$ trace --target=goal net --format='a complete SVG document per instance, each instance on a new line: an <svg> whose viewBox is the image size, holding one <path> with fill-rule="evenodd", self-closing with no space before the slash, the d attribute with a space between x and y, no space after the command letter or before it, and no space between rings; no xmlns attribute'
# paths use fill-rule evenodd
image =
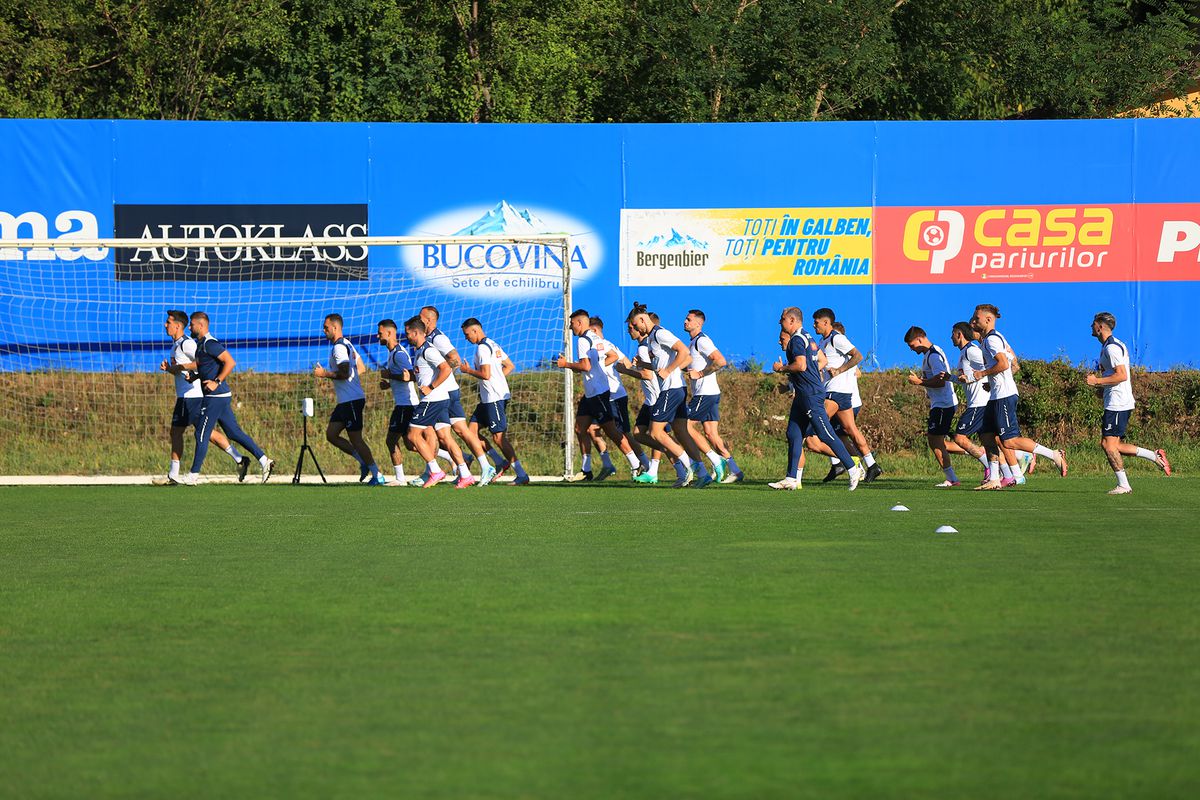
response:
<svg viewBox="0 0 1200 800"><path fill-rule="evenodd" d="M321 330L325 315L336 312L345 319L344 331L369 369L362 379L367 399L364 435L384 473L391 473L385 438L393 401L375 374L387 357L376 337L377 322L391 318L403 335L404 321L429 305L440 311L439 327L451 338L465 363L476 353L461 331L463 321L474 316L515 363L508 414L511 440L530 474L558 476L571 471L571 379L552 362L570 347L570 243L566 235L509 236L171 239L0 240L0 369L7 385L0 395L0 474L153 474L165 471L169 449L168 434L175 397L174 377L158 369L173 345L164 328L167 309L207 312L212 334L224 343L238 364L230 380L237 419L286 473L294 463L300 443L302 398L313 397L317 408L308 437L327 473L355 472L355 462L323 440L324 423L335 403L331 382L313 377L313 364L328 362L330 347ZM468 417L479 399L475 379L456 373ZM204 466L207 474L236 471L233 461L212 448ZM409 475L424 467L416 453L403 453ZM185 434L185 465L194 442Z"/></svg>

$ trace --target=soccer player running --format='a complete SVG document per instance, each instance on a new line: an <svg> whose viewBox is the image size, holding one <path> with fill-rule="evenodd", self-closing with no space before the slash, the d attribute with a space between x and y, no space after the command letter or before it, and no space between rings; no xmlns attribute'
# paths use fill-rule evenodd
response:
<svg viewBox="0 0 1200 800"><path fill-rule="evenodd" d="M691 397L687 409L689 432L713 466L716 481L720 483L736 483L745 479L719 432L719 408L721 393L716 374L727 365L726 359L703 329L707 317L701 309L690 309L684 320L684 330L692 337L688 348L692 359L686 374L690 382Z"/></svg>
<svg viewBox="0 0 1200 800"><path fill-rule="evenodd" d="M987 380L990 385L988 406L981 435L990 458L988 482L976 488L988 490L1004 488L1018 483L1014 477L1001 478L1000 459L1005 458L1001 448L1029 451L1049 459L1058 466L1063 477L1067 475L1067 463L1064 451L1050 449L1021 434L1017 418L1018 390L1011 371L1010 355L1011 349L1005 337L996 330L996 320L1000 318L1000 311L992 304L979 304L969 324L980 334L985 364L984 369L973 374L976 381Z"/></svg>
<svg viewBox="0 0 1200 800"><path fill-rule="evenodd" d="M415 381L415 370L408 352L399 342L399 333L396 323L390 319L383 319L377 325L377 340L387 351L385 365L380 371L380 388L392 390L394 404L389 420L386 444L392 461L395 481L386 484L391 487L406 486L406 477L404 472L402 442L409 451L415 450L407 436L415 410L419 402Z"/></svg>
<svg viewBox="0 0 1200 800"><path fill-rule="evenodd" d="M409 427L408 440L426 462L426 475L421 486L429 488L446 479L447 475L436 462L439 441L448 452L453 463L462 463L462 454L451 433L449 386L453 379L453 369L428 336L424 321L417 315L405 321L405 336L415 350L413 361L417 374L419 403ZM475 483L474 477L468 472L464 475L460 473L455 483L456 488L467 488Z"/></svg>
<svg viewBox="0 0 1200 800"><path fill-rule="evenodd" d="M779 359L773 366L773 372L787 375L795 393L790 411L787 430L788 450L788 464L785 479L768 485L775 489L794 490L800 486L804 441L806 437L814 436L830 449L835 457L844 464L853 464L851 456L832 428L825 407L825 388L821 373L824 367L824 356L819 347L802 328L803 314L797 306L783 309L780 320L781 332L788 335L785 351L786 361ZM847 472L850 491L854 491L865 475L861 467L852 465Z"/></svg>
<svg viewBox="0 0 1200 800"><path fill-rule="evenodd" d="M173 344L167 359L161 362L159 369L174 376L176 395L170 430L171 457L167 477L153 481L157 485L178 485L183 479L180 474L180 465L184 444L183 439L186 428L197 423L203 399L203 393L197 373L184 367L195 362L198 345L196 341L185 334L189 319L182 310L168 310L164 327ZM249 457L241 454L228 440L221 431L213 430L210 439L229 455L238 467L238 482L244 480L251 462Z"/></svg>
<svg viewBox="0 0 1200 800"><path fill-rule="evenodd" d="M460 388L452 372L447 386L449 403L448 412L452 430L467 446L470 452L479 460L481 467L481 480L484 484L489 483L496 477L496 470L487 457L483 443L469 428L461 399ZM461 359L449 336L439 328L440 313L435 306L424 306L419 313L427 332L427 338L453 370L460 367ZM460 478L470 476L469 466L460 449L451 450L443 447L442 457L448 458L456 451L460 453L460 458L454 463Z"/></svg>
<svg viewBox="0 0 1200 800"><path fill-rule="evenodd" d="M616 361L616 353L610 351L605 357L597 349L601 338L590 330L590 316L586 310L578 309L571 314L570 323L572 332L576 337L575 360L570 360L564 355L560 355L556 361L558 367L580 373L583 381L583 395L578 404L576 412L575 432L581 443L588 434L588 429L593 423L599 425L612 442L618 446L628 461L634 479L642 472L639 460L613 416L609 387L609 379L603 368L605 359Z"/></svg>
<svg viewBox="0 0 1200 800"><path fill-rule="evenodd" d="M952 465L947 445L958 401L952 384L947 378L950 368L945 352L929 340L925 331L917 326L911 326L903 339L913 352L922 356L921 374L910 373L907 379L910 384L924 388L930 405L927 421L927 437L929 445L946 479L937 485L937 489L959 487L960 483Z"/></svg>
<svg viewBox="0 0 1200 800"><path fill-rule="evenodd" d="M857 425L852 401L857 382L855 371L863 359L862 355L844 334L834 329L835 315L830 308L822 308L813 313L814 329L821 339L818 345L825 357L828 378L826 382L825 408L831 422L836 421L862 455L862 461L865 465L865 482L872 482L883 474L882 468L877 464L869 444ZM831 471L834 477L846 468L838 470L840 462L834 464Z"/></svg>
<svg viewBox="0 0 1200 800"><path fill-rule="evenodd" d="M508 434L507 404L511 394L507 378L515 366L497 342L487 337L479 320L473 317L466 320L462 325L463 332L468 341L477 347L471 366L460 364L461 371L478 379L480 401L469 421L471 432L477 436L481 425L485 426L495 446L499 448L505 460L516 472L515 485L526 485L530 483L529 477L517 456Z"/></svg>
<svg viewBox="0 0 1200 800"><path fill-rule="evenodd" d="M672 333L653 322L644 305L635 302L627 319L645 340L650 359L634 363L638 369L652 369L658 388L658 396L650 412L650 435L658 447L671 456L678 477L672 488L682 488L695 482L700 489L713 482L703 464L703 458L688 434L686 412L686 390L683 383L683 368L691 363L691 355L687 346ZM642 483L655 483L648 474L635 476L635 481ZM668 425L672 428L678 441L668 434Z"/></svg>
<svg viewBox="0 0 1200 800"><path fill-rule="evenodd" d="M312 374L319 379L327 379L332 382L337 402L328 422L326 436L328 442L354 458L360 466L360 482L368 478L371 485L383 485L387 480L381 473L372 453L362 434L365 397L359 374L359 356L352 343L343 336L344 321L340 314L332 313L325 317L322 329L325 336L331 344L331 349L328 367L316 363Z"/></svg>
<svg viewBox="0 0 1200 800"><path fill-rule="evenodd" d="M605 338L603 320L597 316L591 316L589 323L589 330L601 339L597 344L597 351L603 356L601 362L609 383L610 401L613 417L638 459L639 463L643 470L648 468L649 462L639 443L632 433L628 403L628 393L619 376L617 367L624 363L628 364L629 360L616 344ZM600 435L599 427L594 424L588 429L602 461L602 469L595 479L599 482L617 473Z"/></svg>
<svg viewBox="0 0 1200 800"><path fill-rule="evenodd" d="M658 444L650 435L650 426L652 409L658 398L658 378L650 368L640 368L627 358L614 363L614 369L640 381L643 401L636 418L633 429L633 438L651 451L644 472L648 477L643 483L658 483L657 473L663 453ZM637 344L636 361L642 364L650 364L651 356L647 338L641 335L631 321L627 321L627 333ZM650 314L653 323L657 324L658 319L656 314Z"/></svg>
<svg viewBox="0 0 1200 800"><path fill-rule="evenodd" d="M1109 491L1110 495L1128 494L1132 492L1124 467L1123 455L1135 456L1152 462L1167 475L1171 476L1171 465L1163 449L1152 451L1124 441L1129 418L1135 405L1131 382L1129 353L1126 345L1113 335L1116 324L1115 316L1108 312L1100 312L1095 315L1091 325L1092 335L1102 344L1099 362L1100 376L1089 373L1086 379L1088 386L1103 387L1103 415L1101 437L1101 446L1115 474L1117 486Z"/></svg>
<svg viewBox="0 0 1200 800"><path fill-rule="evenodd" d="M989 458L986 450L974 444L969 437L980 434L984 424L990 395L988 383L974 380L974 374L985 369L985 361L978 335L967 321L954 323L952 330L952 342L960 351L956 368L943 377L963 386L966 396L966 407L955 426L952 440L947 443L947 451L953 454L967 454L980 462L983 468L983 484L989 481Z"/></svg>
<svg viewBox="0 0 1200 800"><path fill-rule="evenodd" d="M198 372L203 394L203 398L195 426L195 449L191 470L184 483L188 485L196 485L213 430L218 423L228 437L249 451L260 462L262 483L268 481L275 465L253 439L240 428L232 409L232 392L226 380L236 367L236 362L222 343L209 333L210 321L206 312L198 311L190 315L191 330L197 342L196 361L182 365L185 370Z"/></svg>

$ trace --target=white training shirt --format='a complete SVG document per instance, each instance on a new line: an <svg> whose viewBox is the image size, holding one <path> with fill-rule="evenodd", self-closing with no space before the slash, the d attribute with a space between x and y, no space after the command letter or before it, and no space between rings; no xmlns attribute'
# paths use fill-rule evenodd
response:
<svg viewBox="0 0 1200 800"><path fill-rule="evenodd" d="M691 341L689 349L692 359L690 366L691 370L701 371L709 366L711 355L719 350L711 339L705 332L701 331ZM720 395L720 390L716 376L715 372L696 379L689 379L692 396L703 396Z"/></svg>
<svg viewBox="0 0 1200 800"><path fill-rule="evenodd" d="M196 362L196 357L198 346L195 340L190 337L185 336L174 341L169 356L169 363L180 365ZM204 396L198 372L193 371L189 374L195 378L189 381L181 372L174 375L177 398L199 398Z"/></svg>
<svg viewBox="0 0 1200 800"><path fill-rule="evenodd" d="M978 341L972 339L960 350L959 369L969 381L974 378L974 374L985 369L984 362L985 361L982 347ZM964 383L968 408L973 408L986 406L990 398L990 392L984 388L985 381L977 381Z"/></svg>
<svg viewBox="0 0 1200 800"><path fill-rule="evenodd" d="M1102 345L1100 360L1100 366L1103 377L1109 377L1115 374L1117 366L1126 366L1126 379L1118 384L1104 387L1104 410L1125 411L1132 410L1135 406L1131 380L1130 358L1126 345L1111 335Z"/></svg>
<svg viewBox="0 0 1200 800"><path fill-rule="evenodd" d="M473 365L476 370L481 370L485 364L490 366L490 379L480 379L479 384L480 399L482 403L495 403L510 396L509 385L503 371L503 362L506 357L505 353L495 341L489 338L484 338L477 346L474 358Z"/></svg>
<svg viewBox="0 0 1200 800"><path fill-rule="evenodd" d="M854 375L855 378L853 386L853 390L851 393L851 409L862 407L862 402L857 379L857 369L849 371Z"/></svg>
<svg viewBox="0 0 1200 800"><path fill-rule="evenodd" d="M577 361L587 358L590 363L589 370L583 373L583 389L586 397L593 397L609 391L609 381L603 365L603 355L598 348L601 338L589 330L577 339Z"/></svg>
<svg viewBox="0 0 1200 800"><path fill-rule="evenodd" d="M394 400L394 404L398 406L415 406L420 401L414 381L402 381L399 377L392 377L389 381ZM389 372L395 376L399 375L406 370L414 372L413 363L406 349L402 345L398 345L389 351L386 367Z"/></svg>
<svg viewBox="0 0 1200 800"><path fill-rule="evenodd" d="M834 331L827 336L822 338L819 346L826 356L828 370L841 367L849 361L854 346L844 334ZM857 387L857 379L852 369L827 379L825 388L827 392L848 393L852 394Z"/></svg>
<svg viewBox="0 0 1200 800"><path fill-rule="evenodd" d="M328 369L332 372L338 372L340 364L349 364L349 372L347 379L332 379L336 397L338 404L366 398L359 378L357 366L357 354L352 344L343 337L334 342L331 348L330 359Z"/></svg>
<svg viewBox="0 0 1200 800"><path fill-rule="evenodd" d="M596 347L602 358L603 369L608 381L608 390L610 394L610 399L616 400L627 396L627 392L620 378L620 374L615 369L617 363L625 357L624 353L613 343L605 339L601 338ZM618 359L610 365L603 365L603 358L606 358L609 352L615 353Z"/></svg>
<svg viewBox="0 0 1200 800"><path fill-rule="evenodd" d="M417 370L419 386L431 386L438 373L438 366L447 361L437 348L433 346L431 341L427 340L416 352L414 362ZM420 397L420 403L426 403L449 399L449 391L447 387L451 380L447 379L434 388L429 394Z"/></svg>
<svg viewBox="0 0 1200 800"><path fill-rule="evenodd" d="M644 405L652 406L657 402L660 392L657 378L653 378L649 380L640 379ZM638 343L637 356L640 361L647 362L652 362L652 355L648 343L648 337L641 339Z"/></svg>
<svg viewBox="0 0 1200 800"><path fill-rule="evenodd" d="M428 335L427 340L432 343L434 347L445 360L451 352L456 350L455 346L448 336L440 328L436 328ZM452 369L451 376L441 385L447 387L447 393L457 390L460 388Z"/></svg>
<svg viewBox="0 0 1200 800"><path fill-rule="evenodd" d="M984 369L991 369L996 363L996 354L1004 352L1010 361L1010 367L1002 372L988 377L990 384L990 399L995 400L1018 395L1016 383L1011 370L1011 349L1006 339L998 331L994 330L982 339L981 345L983 352L985 364Z"/></svg>
<svg viewBox="0 0 1200 800"><path fill-rule="evenodd" d="M665 368L673 362L676 356L673 346L680 341L676 336L666 329L656 325L647 336L648 342L655 371ZM683 376L681 370L673 369L666 379L658 378L660 391L664 391L683 387Z"/></svg>
<svg viewBox="0 0 1200 800"><path fill-rule="evenodd" d="M923 355L922 364L922 377L928 379L943 373L951 373L946 355L942 349L936 345L932 345ZM931 408L956 408L959 402L951 381L947 381L940 388L925 387Z"/></svg>

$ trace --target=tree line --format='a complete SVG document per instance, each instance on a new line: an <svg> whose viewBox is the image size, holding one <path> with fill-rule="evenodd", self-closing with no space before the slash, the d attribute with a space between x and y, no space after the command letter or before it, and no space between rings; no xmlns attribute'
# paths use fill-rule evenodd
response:
<svg viewBox="0 0 1200 800"><path fill-rule="evenodd" d="M1200 0L532 0L0 0L0 116L31 117L321 121L556 122L655 122L918 119L1069 118L1112 116L1195 86L1200 77Z"/></svg>

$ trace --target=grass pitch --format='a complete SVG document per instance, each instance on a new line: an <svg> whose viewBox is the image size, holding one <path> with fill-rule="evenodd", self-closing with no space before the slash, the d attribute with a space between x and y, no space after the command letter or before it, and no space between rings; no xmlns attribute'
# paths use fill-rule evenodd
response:
<svg viewBox="0 0 1200 800"><path fill-rule="evenodd" d="M998 493L933 490L927 480L885 480L852 494L816 484L791 494L750 486L678 491L615 484L431 491L353 487L29 488L0 490L5 522L0 537L0 786L12 797L814 797L1184 797L1200 792L1200 569L1196 518L1200 481L1131 469L1135 495L1107 498L1108 479L1035 476L1023 490ZM945 522L961 533L933 534Z"/></svg>

